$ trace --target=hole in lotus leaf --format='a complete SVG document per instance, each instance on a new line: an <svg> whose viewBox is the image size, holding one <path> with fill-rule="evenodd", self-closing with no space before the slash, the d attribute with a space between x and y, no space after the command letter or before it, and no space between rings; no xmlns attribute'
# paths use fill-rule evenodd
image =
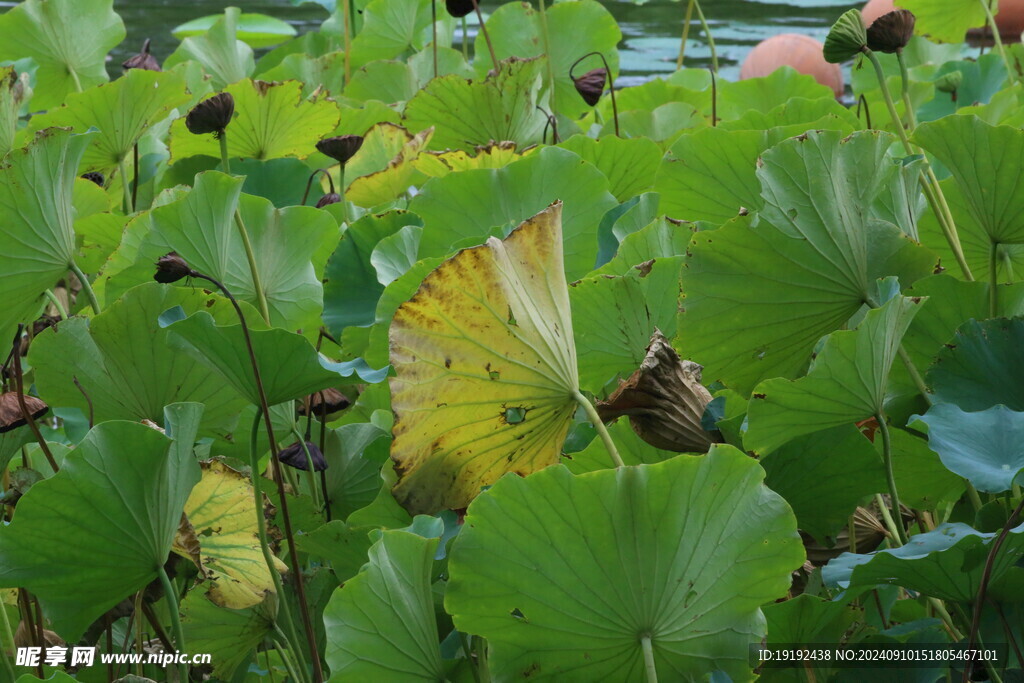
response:
<svg viewBox="0 0 1024 683"><path fill-rule="evenodd" d="M500 371L492 370L488 372L488 375L491 380L500 380Z"/></svg>
<svg viewBox="0 0 1024 683"><path fill-rule="evenodd" d="M510 325L517 326L517 322L513 314L511 307L508 307L507 322Z"/></svg>
<svg viewBox="0 0 1024 683"><path fill-rule="evenodd" d="M522 407L509 407L504 410L502 414L504 421L508 424L518 424L524 422L526 417L526 409Z"/></svg>
<svg viewBox="0 0 1024 683"><path fill-rule="evenodd" d="M514 608L509 614L515 618L525 620L525 615L518 608Z"/></svg>

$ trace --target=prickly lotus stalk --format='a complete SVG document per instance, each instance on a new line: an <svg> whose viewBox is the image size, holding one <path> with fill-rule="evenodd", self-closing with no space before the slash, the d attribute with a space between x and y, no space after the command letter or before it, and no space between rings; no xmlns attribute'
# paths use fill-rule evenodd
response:
<svg viewBox="0 0 1024 683"><path fill-rule="evenodd" d="M898 9L883 15L873 22L866 30L867 44L868 48L872 50L887 53L895 53L901 51L909 42L912 37L916 20L914 14L908 10Z"/></svg>
<svg viewBox="0 0 1024 683"><path fill-rule="evenodd" d="M223 134L225 129L230 122L234 113L234 99L230 93L223 92L205 100L193 107L186 117L186 127L192 133L198 135L212 133L218 138Z"/></svg>
<svg viewBox="0 0 1024 683"><path fill-rule="evenodd" d="M160 64L150 53L150 39L147 38L144 43L140 52L122 63L122 67L126 70L135 69L139 69L153 71L162 71Z"/></svg>
<svg viewBox="0 0 1024 683"><path fill-rule="evenodd" d="M824 42L823 55L826 61L833 63L840 63L848 60L864 50L867 45L867 35L862 16L859 10L853 9L844 13L832 26Z"/></svg>

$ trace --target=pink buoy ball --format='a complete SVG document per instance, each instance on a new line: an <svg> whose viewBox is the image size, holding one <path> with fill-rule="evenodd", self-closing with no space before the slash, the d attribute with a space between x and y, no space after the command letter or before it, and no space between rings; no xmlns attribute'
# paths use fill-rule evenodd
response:
<svg viewBox="0 0 1024 683"><path fill-rule="evenodd" d="M843 95L844 87L842 73L839 65L826 62L823 56L823 44L808 36L800 34L780 34L767 39L758 44L748 55L741 67L740 74L741 80L766 76L784 66L789 66L801 73L812 76L820 83L832 89L837 98Z"/></svg>

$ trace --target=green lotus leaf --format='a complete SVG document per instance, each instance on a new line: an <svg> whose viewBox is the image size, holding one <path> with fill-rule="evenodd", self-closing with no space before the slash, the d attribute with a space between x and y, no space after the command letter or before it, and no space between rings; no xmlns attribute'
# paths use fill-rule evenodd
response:
<svg viewBox="0 0 1024 683"><path fill-rule="evenodd" d="M564 467L551 467L525 478L507 475L473 502L451 551L445 604L458 629L488 638L491 666L511 678L526 675L535 680L641 681L644 669L643 647L650 645L659 679L699 680L718 668L737 680L749 680L748 645L764 637L766 623L759 607L786 593L791 571L805 560L794 517L783 499L762 485L764 473L755 461L730 446L716 446L705 456L680 456L665 462L573 476Z"/></svg>
<svg viewBox="0 0 1024 683"><path fill-rule="evenodd" d="M272 81L297 81L303 83L302 94L306 99L319 91L339 95L343 88L345 68L343 51L336 51L314 58L302 53L288 55L275 67L263 71L257 70L257 74L261 80Z"/></svg>
<svg viewBox="0 0 1024 683"><path fill-rule="evenodd" d="M608 431L624 464L629 465L652 464L660 462L676 457L678 453L655 448L641 439L631 427L628 419L620 418L608 425ZM611 457L602 439L594 438L586 448L581 451L562 455L561 463L573 474L580 474L613 468Z"/></svg>
<svg viewBox="0 0 1024 683"><path fill-rule="evenodd" d="M990 493L1000 493L1010 490L1014 484L1024 484L1024 412L1017 412L1003 405L997 405L979 412L966 412L953 403L934 404L925 415L915 418L928 426L928 438L931 449L938 453L944 465L953 472L969 480L978 490Z"/></svg>
<svg viewBox="0 0 1024 683"><path fill-rule="evenodd" d="M186 642L192 648L212 655L213 675L229 681L239 666L243 665L274 628L273 616L268 611L267 603L243 610L226 609L215 604L200 591L192 590L186 595L181 604L181 620Z"/></svg>
<svg viewBox="0 0 1024 683"><path fill-rule="evenodd" d="M15 137L20 110L23 102L27 100L26 95L32 94L30 90L26 91L26 86L13 67L0 67L0 158L6 155L15 145Z"/></svg>
<svg viewBox="0 0 1024 683"><path fill-rule="evenodd" d="M313 255L337 236L337 225L329 215L312 207L292 207L276 210L267 199L240 194L244 179L209 170L197 175L194 188L183 197L152 210L152 230L148 240L161 255L173 250L186 260L192 268L221 282L240 300L256 304L257 299L249 264L236 221L237 211L248 232L272 324L290 329L316 329L322 301L322 287L312 262Z"/></svg>
<svg viewBox="0 0 1024 683"><path fill-rule="evenodd" d="M608 190L608 181L598 170L570 151L554 148L544 148L500 169L484 169L453 173L429 180L412 200L409 209L424 219L424 230L420 245L419 258L446 255L456 246L483 242L490 228L515 225L533 215L555 200L563 201L562 222L566 275L571 280L581 277L594 268L597 251L596 228L604 214L617 203Z"/></svg>
<svg viewBox="0 0 1024 683"><path fill-rule="evenodd" d="M920 435L903 429L891 429L890 434L893 469L901 504L920 510L936 510L941 503L955 503L965 492L965 482L962 478L949 471ZM883 440L876 437L875 447L880 462L883 457Z"/></svg>
<svg viewBox="0 0 1024 683"><path fill-rule="evenodd" d="M540 142L547 118L535 107L542 102L538 97L544 68L543 60L512 60L503 61L497 73L485 79L468 80L458 75L443 76L430 82L407 103L404 114L406 126L415 133L434 126L431 148L436 150L455 149L470 151L477 145L508 141L515 142L520 149Z"/></svg>
<svg viewBox="0 0 1024 683"><path fill-rule="evenodd" d="M73 218L72 196L79 162L90 139L85 135L71 135L69 130L51 129L38 134L27 147L10 152L0 165L0 213L4 218L0 223L0 274L0 299L5 303L0 309L0 335L6 339L13 339L15 325L35 318L41 295L67 273L76 252Z"/></svg>
<svg viewBox="0 0 1024 683"><path fill-rule="evenodd" d="M613 258L596 270L591 274L613 274L624 275L636 266L654 259L656 265L659 259L665 259L685 255L692 233L691 229L685 224L664 219L657 219L639 230L625 235L622 239Z"/></svg>
<svg viewBox="0 0 1024 683"><path fill-rule="evenodd" d="M404 211L392 211L378 215L369 214L352 223L344 232L325 268L323 322L334 335L339 335L346 326L368 326L374 323L377 303L384 288L372 263L371 259L374 248L383 239L398 232L407 225L421 225L422 221L417 215Z"/></svg>
<svg viewBox="0 0 1024 683"><path fill-rule="evenodd" d="M866 29L860 10L853 9L846 12L834 23L825 39L823 53L826 61L832 63L840 63L851 59L865 48L867 43Z"/></svg>
<svg viewBox="0 0 1024 683"><path fill-rule="evenodd" d="M247 78L254 72L255 64L252 48L243 41L237 38L239 20L241 13L237 7L227 7L223 16L218 18L203 34L186 37L176 51L169 56L164 63L166 69L188 60L193 60L201 64L211 79L214 89L218 90ZM236 101L236 111L244 111L244 108L238 109Z"/></svg>
<svg viewBox="0 0 1024 683"><path fill-rule="evenodd" d="M180 306L188 313L205 310L222 323L235 322L235 313L227 300L196 290L149 283L132 289L93 319L72 318L41 334L32 342L30 358L40 391L52 405L77 407L86 415L92 411L96 423L117 419L162 421L165 405L185 400L201 402L207 406L203 416L204 435L212 430L230 430L245 402L218 375L166 344L167 334L156 322L160 314L171 307Z"/></svg>
<svg viewBox="0 0 1024 683"><path fill-rule="evenodd" d="M344 88L344 96L356 101L375 100L392 103L406 102L412 98L420 88L410 67L405 62L390 60L379 60L368 63L352 73L350 81Z"/></svg>
<svg viewBox="0 0 1024 683"><path fill-rule="evenodd" d="M415 160L431 139L433 128L428 128L414 136L399 126L389 123L382 123L369 130L360 149L345 167L347 188L344 197L356 205L368 208L389 202L406 192L422 175L416 170Z"/></svg>
<svg viewBox="0 0 1024 683"><path fill-rule="evenodd" d="M312 531L297 537L296 542L301 551L315 557L319 557L329 562L338 580L344 583L357 574L366 563L368 551L372 544L369 538L370 529L365 527L359 528L351 527L341 520L336 519ZM377 485L375 492L381 488Z"/></svg>
<svg viewBox="0 0 1024 683"><path fill-rule="evenodd" d="M744 117L757 110L767 115L782 106L797 107L798 98L809 100L824 98L835 100L835 94L830 87L817 82L812 76L800 72L789 66L782 66L767 76L733 81L719 80L719 90L718 115L722 121ZM827 117L823 114L810 119L789 124L792 135L816 128L809 123ZM704 114L710 118L711 110L703 110ZM835 112L834 108L830 108L828 112Z"/></svg>
<svg viewBox="0 0 1024 683"><path fill-rule="evenodd" d="M880 585L896 585L940 599L967 603L976 598L987 556L996 533L981 533L964 524L948 523L939 526L933 531L911 537L907 544L899 548L882 550L869 554L844 553L823 568L822 577L826 585L844 588L872 587ZM1010 530L991 569L991 583L996 585L1024 554L1024 524Z"/></svg>
<svg viewBox="0 0 1024 683"><path fill-rule="evenodd" d="M326 99L302 99L302 84L294 81L279 83L245 80L227 86L224 91L234 96L236 115L226 129L228 151L229 157L248 158L261 160L293 156L303 159L315 152L315 143L333 132L338 124L340 110L333 101ZM220 156L219 142L211 135L194 135L187 130L184 117L173 122L170 131L170 164L194 155Z"/></svg>
<svg viewBox="0 0 1024 683"><path fill-rule="evenodd" d="M422 234L422 228L418 226L408 225L403 227L396 233L383 238L374 248L369 259L377 274L378 282L385 287L409 270L417 261L417 255Z"/></svg>
<svg viewBox="0 0 1024 683"><path fill-rule="evenodd" d="M167 559L188 494L199 479L199 466L191 453L202 411L202 404L186 403L167 406L166 421L174 440L143 424L114 421L100 424L65 458L59 473L35 484L19 502L16 517L0 534L0 587L25 587L38 597L55 631L69 642L76 642L86 628L106 611L155 579Z"/></svg>
<svg viewBox="0 0 1024 683"><path fill-rule="evenodd" d="M254 13L243 13L237 16L236 25L236 32L237 38L254 48L264 48L274 46L296 36L296 30L291 24L276 18L264 14ZM222 19L222 15L209 15L189 21L178 26L171 31L172 35L179 40L204 34Z"/></svg>
<svg viewBox="0 0 1024 683"><path fill-rule="evenodd" d="M923 300L898 296L879 308L869 312L855 330L834 332L829 336L807 375L794 381L779 378L762 382L755 388L748 415L749 426L744 439L745 448L760 453L768 453L798 436L857 421L882 414L887 388L887 378L905 332Z"/></svg>
<svg viewBox="0 0 1024 683"><path fill-rule="evenodd" d="M335 591L324 613L327 636L326 660L331 671L331 681L366 681L371 680L404 681L446 680L445 667L441 657L431 584L433 559L439 541L403 531L384 531L370 549L367 567Z"/></svg>
<svg viewBox="0 0 1024 683"><path fill-rule="evenodd" d="M579 375L580 388L597 395L607 383L616 378L624 379L637 369L644 358L654 327L644 296L638 272L625 276L597 276L574 282L570 287L569 294Z"/></svg>
<svg viewBox="0 0 1024 683"><path fill-rule="evenodd" d="M113 0L25 0L0 16L0 60L17 60L30 57L38 67L32 103L33 110L48 110L61 104L66 96L109 80L105 66L106 54L124 39L126 32L120 17L113 11Z"/></svg>
<svg viewBox="0 0 1024 683"><path fill-rule="evenodd" d="M555 81L551 107L553 111L571 119L577 119L591 109L577 92L568 72L575 61L592 52L602 52L611 69L611 79L618 75L619 59L617 47L623 36L611 12L596 0L581 0L573 3L552 3L546 13L548 34L551 38L548 55ZM536 58L545 56L544 32L541 15L528 4L519 2L500 5L485 21L498 61L510 58ZM481 31L476 35L474 68L480 77L495 67L483 36ZM603 67L603 63L598 56L591 56L579 64L573 72L578 77L590 69ZM543 72L545 81L549 78L546 65Z"/></svg>
<svg viewBox="0 0 1024 683"><path fill-rule="evenodd" d="M793 377L803 370L819 337L842 327L866 300L878 299L876 279L894 275L906 286L934 271L935 255L915 243L893 225L873 219L862 207L870 206L895 166L885 155L893 137L879 132L859 132L846 139L837 131L821 131L784 141L764 154L758 172L765 205L753 226L748 219L733 220L717 230L696 233L682 277L683 292L677 342L683 356L705 365L705 380L719 379L735 390L747 395L762 378Z"/></svg>
<svg viewBox="0 0 1024 683"><path fill-rule="evenodd" d="M481 489L511 470L524 475L556 462L575 409L579 391L568 294L562 264L561 205L556 203L514 230L503 242L491 237L483 246L463 250L428 275L413 298L399 307L390 326L390 354L396 374L390 381L395 419L391 456L401 477L393 492L397 500L413 514L465 507Z"/></svg>
<svg viewBox="0 0 1024 683"><path fill-rule="evenodd" d="M343 378L358 376L363 382L374 383L384 379L388 370L371 370L362 359L345 363L334 363L324 357L303 337L278 328L250 330L254 352L269 406L303 397L336 384ZM208 313L201 311L186 317L180 307L165 311L159 323L169 331L168 343L174 348L184 351L196 360L219 373L239 393L257 407L261 403L240 324L221 325Z"/></svg>
<svg viewBox="0 0 1024 683"><path fill-rule="evenodd" d="M822 96L814 97L811 91L821 84L805 85L799 73L789 67L782 67L766 78L748 79L735 83L723 84L722 99L728 101L719 103L721 117L721 106L726 105L737 112L744 112L737 118L719 122L717 127L727 131L748 130L767 130L773 128L783 128L796 134L815 129L834 129L849 132L858 129L861 125L854 112L840 103L829 88ZM789 96L782 102L768 109L764 108L771 96L780 97L778 90L786 81L780 82L783 75L788 76L793 91L782 96ZM760 105L759 109L749 109L751 101L755 96ZM733 88L746 83L745 90ZM759 86L756 92L751 86ZM806 96L800 92L807 89Z"/></svg>
<svg viewBox="0 0 1024 683"><path fill-rule="evenodd" d="M805 593L791 599L765 605L764 612L768 625L768 645L795 643L841 642L841 639L857 619L856 609L839 600L827 600Z"/></svg>
<svg viewBox="0 0 1024 683"><path fill-rule="evenodd" d="M327 472L327 493L333 518L346 518L353 512L372 503L380 488L380 469L387 462L390 443L390 436L388 432L370 423L345 424L336 430L329 431L327 435L325 456L329 464Z"/></svg>
<svg viewBox="0 0 1024 683"><path fill-rule="evenodd" d="M853 424L846 424L795 438L759 460L767 473L765 485L785 498L795 513L800 529L808 533L824 545L846 526L856 507L873 494L886 490L885 474L882 463L871 443Z"/></svg>
<svg viewBox="0 0 1024 683"><path fill-rule="evenodd" d="M660 148L652 140L641 138L626 139L615 136L607 136L597 139L576 135L558 145L572 151L595 166L608 178L611 192L621 202L652 188L662 155Z"/></svg>
<svg viewBox="0 0 1024 683"><path fill-rule="evenodd" d="M410 47L421 49L430 41L431 9L430 0L372 0L361 8L362 24L352 42L351 51L351 63L353 67L359 67L372 61L392 59L401 55Z"/></svg>
<svg viewBox="0 0 1024 683"><path fill-rule="evenodd" d="M966 411L981 411L997 404L1003 404L1016 411L1024 410L1024 370L1020 362L1020 351L1024 344L1024 319L1018 318L1010 319L1000 318L982 321L970 320L960 327L947 345L943 346L927 376L937 402L954 404Z"/></svg>
<svg viewBox="0 0 1024 683"><path fill-rule="evenodd" d="M663 147L669 147L682 135L690 130L706 127L708 122L692 105L682 102L671 102L649 110L628 110L620 112L619 120L622 134L630 138L649 138Z"/></svg>
<svg viewBox="0 0 1024 683"><path fill-rule="evenodd" d="M922 124L914 134L914 140L949 168L966 201L966 205L972 217L986 233L991 244L1024 244L1024 181L1018 178L1017 170L1024 159L1024 131L1010 126L992 126L973 115L961 116L948 116L938 121Z"/></svg>
<svg viewBox="0 0 1024 683"><path fill-rule="evenodd" d="M134 146L148 129L165 118L172 109L189 101L183 77L174 73L132 69L115 81L78 93L68 94L63 106L31 119L31 129L38 130L53 126L68 127L79 133L85 132L94 127L99 130L83 157L82 164L84 169L109 171L129 158Z"/></svg>
<svg viewBox="0 0 1024 683"><path fill-rule="evenodd" d="M937 42L952 43L962 43L968 30L985 25L986 16L984 8L977 2L970 0L900 0L899 6L914 12L916 19L915 33ZM991 10L996 13L996 6Z"/></svg>

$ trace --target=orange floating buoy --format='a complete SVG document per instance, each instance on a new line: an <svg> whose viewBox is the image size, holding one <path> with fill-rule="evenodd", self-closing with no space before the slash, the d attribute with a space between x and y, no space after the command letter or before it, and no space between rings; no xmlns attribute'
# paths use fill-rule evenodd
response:
<svg viewBox="0 0 1024 683"><path fill-rule="evenodd" d="M1024 0L1000 0L999 9L995 17L1001 36L1015 42L1019 40L1024 32ZM893 0L869 0L861 10L865 25L869 25L879 17L900 7ZM972 38L980 38L983 32L982 27L969 31Z"/></svg>
<svg viewBox="0 0 1024 683"><path fill-rule="evenodd" d="M822 43L808 36L800 34L780 34L767 39L758 44L748 55L741 67L740 74L741 80L766 76L783 66L789 66L801 73L812 76L820 83L832 89L837 97L841 97L844 91L842 72L838 64L830 64L824 60Z"/></svg>

